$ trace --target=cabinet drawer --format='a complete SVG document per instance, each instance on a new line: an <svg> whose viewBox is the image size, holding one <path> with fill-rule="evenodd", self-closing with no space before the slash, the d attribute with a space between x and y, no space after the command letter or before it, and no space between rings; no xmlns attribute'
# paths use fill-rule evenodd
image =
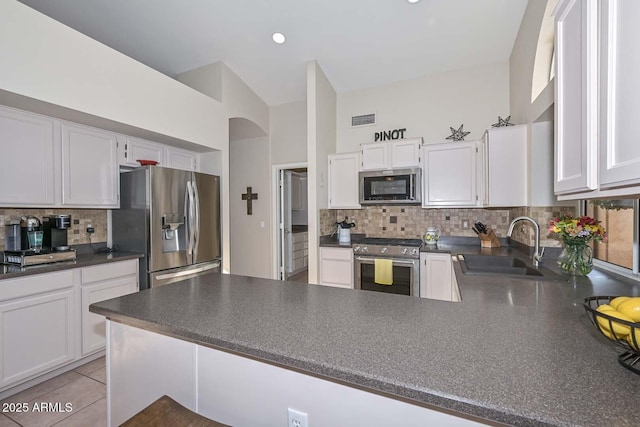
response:
<svg viewBox="0 0 640 427"><path fill-rule="evenodd" d="M303 232L301 233L294 233L292 239L293 243L308 241L308 234L307 232Z"/></svg>
<svg viewBox="0 0 640 427"><path fill-rule="evenodd" d="M58 290L72 287L74 283L72 269L60 272L43 274L39 274L22 278L12 279L7 279L0 281L0 301L4 301L36 294Z"/></svg>
<svg viewBox="0 0 640 427"><path fill-rule="evenodd" d="M138 260L127 260L129 261L116 262L95 266L82 268L82 284L91 283L129 275L133 275L137 274L137 270Z"/></svg>
<svg viewBox="0 0 640 427"><path fill-rule="evenodd" d="M322 260L329 259L334 260L338 260L351 261L353 254L352 248L336 248L322 247L321 250L321 256Z"/></svg>
<svg viewBox="0 0 640 427"><path fill-rule="evenodd" d="M298 242L293 244L293 250L294 252L301 251L308 248L308 242Z"/></svg>

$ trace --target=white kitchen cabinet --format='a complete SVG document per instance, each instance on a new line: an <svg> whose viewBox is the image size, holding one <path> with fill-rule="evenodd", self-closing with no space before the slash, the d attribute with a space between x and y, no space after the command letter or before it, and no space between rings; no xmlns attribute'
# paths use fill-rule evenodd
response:
<svg viewBox="0 0 640 427"><path fill-rule="evenodd" d="M407 139L395 140L390 141L373 143L361 144L362 162L362 170L394 169L416 167L420 166L421 159L420 157L422 145L422 138L411 138Z"/></svg>
<svg viewBox="0 0 640 427"><path fill-rule="evenodd" d="M291 210L302 210L306 209L307 205L307 176L296 173L292 173L291 178Z"/></svg>
<svg viewBox="0 0 640 427"><path fill-rule="evenodd" d="M0 341L1 360L0 369L0 391L18 383L32 378L75 360L76 342L76 319L78 308L75 303L73 271L67 271L38 275L14 279L7 279L0 281Z"/></svg>
<svg viewBox="0 0 640 427"><path fill-rule="evenodd" d="M73 124L62 123L62 202L63 206L118 208L119 204L119 170L117 156L117 142L116 135L108 132Z"/></svg>
<svg viewBox="0 0 640 427"><path fill-rule="evenodd" d="M59 184L59 149L60 139L58 122L43 116L36 115L0 106L0 141L2 141L2 155L0 155L0 165L4 178L0 188L0 205L10 207L42 207L55 205L57 201L55 191Z"/></svg>
<svg viewBox="0 0 640 427"><path fill-rule="evenodd" d="M359 198L359 180L358 173L360 169L360 156L358 152L354 153L330 154L328 157L329 164L328 169L329 174L328 179L329 197L328 204L329 209L360 209Z"/></svg>
<svg viewBox="0 0 640 427"><path fill-rule="evenodd" d="M562 0L555 9L557 61L555 118L556 128L555 193L564 200L634 196L640 193L640 146L635 139L635 118L640 112L639 84L636 77L640 71L640 47L637 43L640 33L640 29L635 21L640 11L640 4L634 1L612 0L586 0L579 2Z"/></svg>
<svg viewBox="0 0 640 427"><path fill-rule="evenodd" d="M640 2L631 0L601 0L600 38L600 104L599 155L600 160L599 175L599 188L603 190L625 186L635 186L633 193L637 194L640 187L640 144L637 140L636 118L640 112L640 82L637 77L640 73L640 28L637 21L640 16Z"/></svg>
<svg viewBox="0 0 640 427"><path fill-rule="evenodd" d="M436 299L448 301L459 301L459 294L452 267L452 259L450 254L446 253L420 253L420 297L425 298Z"/></svg>
<svg viewBox="0 0 640 427"><path fill-rule="evenodd" d="M105 324L105 317L89 312L89 306L94 303L132 293L138 291L138 259L82 268L81 273L81 278L82 356L104 349L106 341Z"/></svg>
<svg viewBox="0 0 640 427"><path fill-rule="evenodd" d="M119 162L121 166L126 166L137 167L141 164L136 160L148 160L157 161L159 165L164 166L166 165L166 149L164 145L157 143L136 138L124 136L120 136L121 141L119 144Z"/></svg>
<svg viewBox="0 0 640 427"><path fill-rule="evenodd" d="M482 200L479 196L479 190L482 186L482 170L478 169L482 167L482 153L479 149L483 146L477 141L460 142L437 144L428 144L424 146L423 163L423 207L475 207L480 205Z"/></svg>
<svg viewBox="0 0 640 427"><path fill-rule="evenodd" d="M194 171L198 171L198 154L192 151L184 150L172 147L166 147L166 166L171 168L185 170Z"/></svg>
<svg viewBox="0 0 640 427"><path fill-rule="evenodd" d="M507 207L528 206L528 189L527 124L487 129L483 136L484 154L484 198L483 205L487 207Z"/></svg>
<svg viewBox="0 0 640 427"><path fill-rule="evenodd" d="M289 276L294 275L303 271L308 268L308 232L302 232L298 233L294 233L292 236L293 253L292 260L292 270L289 274Z"/></svg>
<svg viewBox="0 0 640 427"><path fill-rule="evenodd" d="M560 2L555 11L556 27L556 96L555 111L556 141L555 152L556 174L554 190L556 194L572 193L597 189L597 68L598 60L597 35L598 29L597 16L598 0L572 1Z"/></svg>
<svg viewBox="0 0 640 427"><path fill-rule="evenodd" d="M319 284L322 285L354 289L354 272L353 251L351 247L342 248L336 247L320 247L320 261Z"/></svg>

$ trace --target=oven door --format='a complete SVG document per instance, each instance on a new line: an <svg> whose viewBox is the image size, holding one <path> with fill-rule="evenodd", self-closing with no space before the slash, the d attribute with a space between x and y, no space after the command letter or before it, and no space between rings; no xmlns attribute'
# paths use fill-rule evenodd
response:
<svg viewBox="0 0 640 427"><path fill-rule="evenodd" d="M393 285L382 285L375 283L375 257L355 256L354 263L354 285L355 289L359 289L413 296L419 296L418 286L419 282L419 259L391 258L393 263Z"/></svg>

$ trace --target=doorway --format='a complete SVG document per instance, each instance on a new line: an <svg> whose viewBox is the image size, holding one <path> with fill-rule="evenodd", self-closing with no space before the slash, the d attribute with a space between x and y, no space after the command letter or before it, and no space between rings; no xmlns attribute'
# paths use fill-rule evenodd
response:
<svg viewBox="0 0 640 427"><path fill-rule="evenodd" d="M274 270L274 278L278 280L286 280L303 283L308 283L308 192L307 165L305 163L274 166L274 194L276 199L274 205L275 211L273 217L275 219L273 227L275 236L273 240L276 244Z"/></svg>

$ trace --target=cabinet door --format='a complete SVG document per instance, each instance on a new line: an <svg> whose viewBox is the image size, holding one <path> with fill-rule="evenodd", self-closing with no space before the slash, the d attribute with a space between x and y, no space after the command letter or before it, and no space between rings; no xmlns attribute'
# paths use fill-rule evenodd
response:
<svg viewBox="0 0 640 427"><path fill-rule="evenodd" d="M343 208L360 209L359 198L359 183L358 179L359 165L359 157L358 153L346 153L344 154L337 154L329 155L329 175L328 179L329 195L328 205L330 209Z"/></svg>
<svg viewBox="0 0 640 427"><path fill-rule="evenodd" d="M640 145L636 138L635 120L640 110L640 83L638 79L640 72L640 28L636 21L640 15L640 1L602 0L601 11L600 107L600 154L599 181L601 189L637 184L640 183Z"/></svg>
<svg viewBox="0 0 640 427"><path fill-rule="evenodd" d="M477 190L477 141L427 145L424 148L424 190L423 207L436 206L474 206L478 203Z"/></svg>
<svg viewBox="0 0 640 427"><path fill-rule="evenodd" d="M72 273L66 272L36 275L13 280L9 279L2 282L4 302L0 302L0 389L23 380L30 379L73 360L75 356L75 325L74 320L76 315Z"/></svg>
<svg viewBox="0 0 640 427"><path fill-rule="evenodd" d="M290 188L291 194L291 210L302 210L303 206L301 186L301 177L295 173L292 173L291 178L291 184Z"/></svg>
<svg viewBox="0 0 640 427"><path fill-rule="evenodd" d="M354 283L353 252L351 248L342 248L320 247L320 271L319 284L323 285L354 289Z"/></svg>
<svg viewBox="0 0 640 427"><path fill-rule="evenodd" d="M98 302L136 292L137 288L137 276L129 276L113 280L100 282L90 285L83 286L81 291L82 305L82 352L83 356L105 348L106 342L105 321L105 317L94 313L89 312L89 305Z"/></svg>
<svg viewBox="0 0 640 427"><path fill-rule="evenodd" d="M62 204L67 206L90 207L118 207L119 177L119 170L117 156L117 141L115 135L107 132L91 128L63 123L62 128L62 168L63 172L62 193Z"/></svg>
<svg viewBox="0 0 640 427"><path fill-rule="evenodd" d="M151 160L156 161L163 166L165 165L165 147L161 144L130 137L124 137L124 141L119 146L119 161L120 165L132 166L136 167L141 165L136 160Z"/></svg>
<svg viewBox="0 0 640 427"><path fill-rule="evenodd" d="M362 170L367 170L386 169L391 167L391 152L390 147L391 143L386 142L382 143L376 143L362 144Z"/></svg>
<svg viewBox="0 0 640 427"><path fill-rule="evenodd" d="M448 301L453 301L452 270L452 262L450 254L441 254L421 253L420 282L420 297L425 298L438 299Z"/></svg>
<svg viewBox="0 0 640 427"><path fill-rule="evenodd" d="M391 168L401 168L416 167L420 166L421 158L422 138L411 138L413 139L401 140L396 140L391 143Z"/></svg>
<svg viewBox="0 0 640 427"><path fill-rule="evenodd" d="M54 146L59 144L58 127L53 120L43 117L7 108L0 108L0 141L2 141L2 155L0 155L0 167L4 178L0 186L0 204L7 207L28 206L47 206L55 204L55 171Z"/></svg>
<svg viewBox="0 0 640 427"><path fill-rule="evenodd" d="M197 158L197 154L193 152L168 147L166 151L167 154L166 159L166 165L171 168L192 171L198 171Z"/></svg>
<svg viewBox="0 0 640 427"><path fill-rule="evenodd" d="M598 167L597 150L597 35L597 0L568 0L558 6L556 13L556 44L555 48L557 57L555 119L556 133L555 158L555 183L554 190L556 194L563 194L594 190L598 185L597 171Z"/></svg>
<svg viewBox="0 0 640 427"><path fill-rule="evenodd" d="M527 125L519 125L492 129L486 132L487 139L485 145L487 164L485 175L488 206L495 207L505 207L526 206L528 201L528 171L527 148Z"/></svg>

